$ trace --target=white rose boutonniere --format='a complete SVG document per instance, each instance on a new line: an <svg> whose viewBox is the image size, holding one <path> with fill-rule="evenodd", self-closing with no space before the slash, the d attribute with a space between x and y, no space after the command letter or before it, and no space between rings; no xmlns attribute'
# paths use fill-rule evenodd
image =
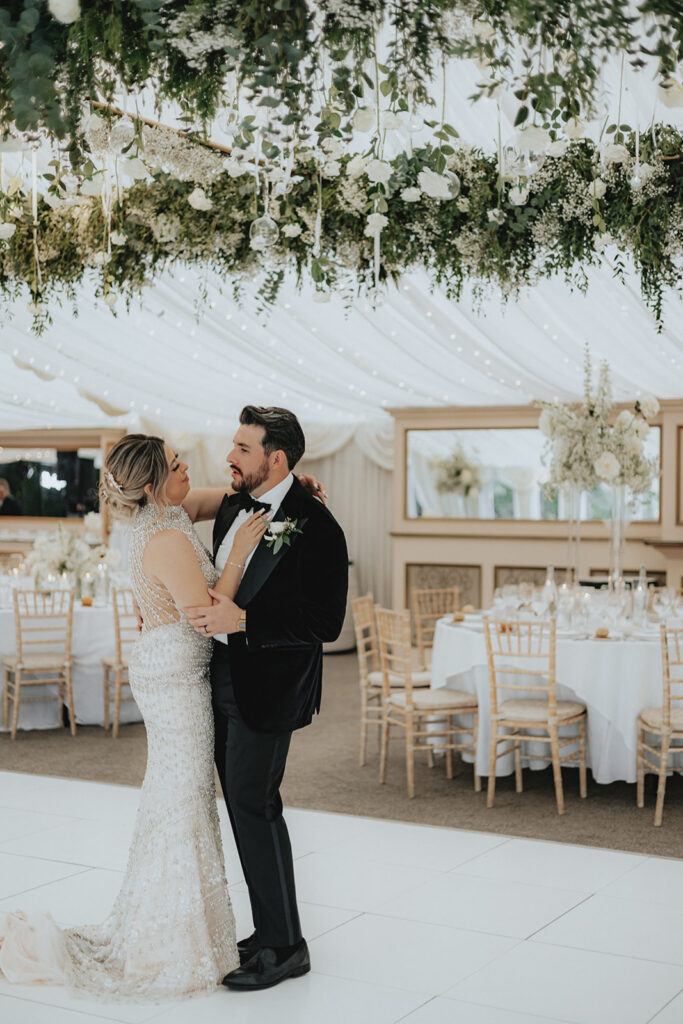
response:
<svg viewBox="0 0 683 1024"><path fill-rule="evenodd" d="M293 535L304 533L297 525L299 520L287 518L283 521L279 521L271 522L265 535L267 546L270 547L273 554L277 554L284 545L291 546L291 539Z"/></svg>

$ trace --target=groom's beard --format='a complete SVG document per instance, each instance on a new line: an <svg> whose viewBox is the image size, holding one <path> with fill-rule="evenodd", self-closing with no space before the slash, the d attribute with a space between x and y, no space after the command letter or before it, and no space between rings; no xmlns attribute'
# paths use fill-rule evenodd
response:
<svg viewBox="0 0 683 1024"><path fill-rule="evenodd" d="M234 484L236 490L250 493L263 485L267 480L270 473L270 467L267 459L264 459L261 465L253 472L245 475L238 469Z"/></svg>

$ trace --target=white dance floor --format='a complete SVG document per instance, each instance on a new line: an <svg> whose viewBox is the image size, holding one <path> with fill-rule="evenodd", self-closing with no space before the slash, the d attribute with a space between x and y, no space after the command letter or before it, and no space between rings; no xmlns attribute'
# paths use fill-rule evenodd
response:
<svg viewBox="0 0 683 1024"><path fill-rule="evenodd" d="M683 862L588 848L298 810L288 810L302 918L312 957L312 974L261 993L239 994L221 990L210 996L172 1004L106 1004L74 999L58 987L15 987L0 979L0 1020L5 1024L84 1024L101 1020L169 1024L522 1024L607 1024L679 1024L683 1019ZM104 917L118 889L139 794L132 788L0 772L0 912L19 907L49 909L60 924L94 922ZM240 936L252 931L247 896L227 823L223 816L228 872ZM651 828L651 807L643 812L643 829Z"/></svg>

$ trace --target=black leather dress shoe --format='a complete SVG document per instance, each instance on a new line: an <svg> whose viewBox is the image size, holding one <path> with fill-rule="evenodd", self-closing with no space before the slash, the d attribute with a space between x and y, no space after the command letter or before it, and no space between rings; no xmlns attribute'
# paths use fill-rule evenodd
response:
<svg viewBox="0 0 683 1024"><path fill-rule="evenodd" d="M237 941L237 948L240 960L241 967L250 960L259 949L259 944L256 930L248 938Z"/></svg>
<svg viewBox="0 0 683 1024"><path fill-rule="evenodd" d="M276 951L267 947L259 949L244 965L228 974L223 980L222 984L231 990L252 991L273 987L286 979L302 976L310 971L310 957L306 942L302 939L295 951L279 965Z"/></svg>

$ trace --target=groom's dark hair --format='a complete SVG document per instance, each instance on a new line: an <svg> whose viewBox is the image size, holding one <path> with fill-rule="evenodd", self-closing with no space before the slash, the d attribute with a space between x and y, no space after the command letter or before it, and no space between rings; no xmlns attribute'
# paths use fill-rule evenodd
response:
<svg viewBox="0 0 683 1024"><path fill-rule="evenodd" d="M259 407L250 405L244 407L240 415L240 424L262 426L265 432L262 443L266 457L278 450L284 451L289 469L293 469L302 457L305 450L305 439L303 431L296 415L287 409L276 407Z"/></svg>

